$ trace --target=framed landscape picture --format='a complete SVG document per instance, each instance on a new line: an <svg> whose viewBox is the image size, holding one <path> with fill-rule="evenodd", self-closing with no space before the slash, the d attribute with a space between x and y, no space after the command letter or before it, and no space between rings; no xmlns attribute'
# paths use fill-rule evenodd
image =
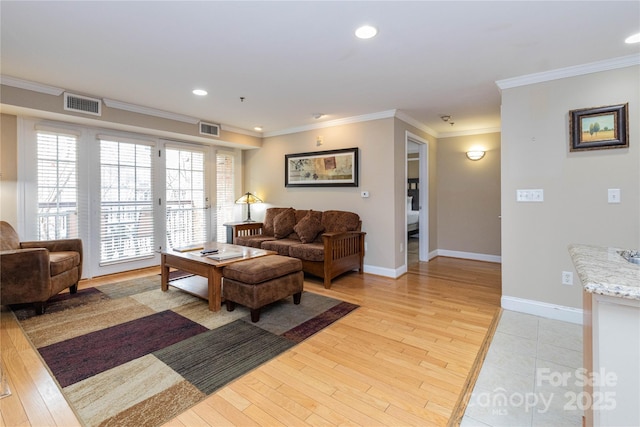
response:
<svg viewBox="0 0 640 427"><path fill-rule="evenodd" d="M358 186L358 148L345 149L315 152L292 154L285 155L285 187L313 187L317 186L332 187Z"/></svg>
<svg viewBox="0 0 640 427"><path fill-rule="evenodd" d="M628 104L620 104L611 106L574 110L569 112L570 147L570 151L574 151L619 148L626 148L629 146L628 135Z"/></svg>

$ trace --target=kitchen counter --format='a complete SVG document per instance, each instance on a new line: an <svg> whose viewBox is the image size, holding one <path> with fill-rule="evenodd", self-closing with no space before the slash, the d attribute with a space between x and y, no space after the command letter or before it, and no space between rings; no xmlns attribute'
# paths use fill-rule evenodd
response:
<svg viewBox="0 0 640 427"><path fill-rule="evenodd" d="M623 256L628 256L637 253L634 251L604 247L581 245L569 245L569 251L580 280L583 286L584 368L594 380L583 382L585 399L581 401L584 411L584 425L588 427L595 426L640 426L640 332L640 266L626 260Z"/></svg>
<svg viewBox="0 0 640 427"><path fill-rule="evenodd" d="M569 251L576 270L586 292L621 298L640 300L640 265L634 264L626 260L621 254L624 249L582 245L569 245Z"/></svg>

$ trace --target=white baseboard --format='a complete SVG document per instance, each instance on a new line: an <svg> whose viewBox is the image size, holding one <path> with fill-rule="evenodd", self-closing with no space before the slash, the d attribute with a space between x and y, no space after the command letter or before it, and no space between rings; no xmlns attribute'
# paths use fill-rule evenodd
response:
<svg viewBox="0 0 640 427"><path fill-rule="evenodd" d="M397 269L393 269L385 268L369 265L364 265L362 270L366 273L392 278L396 278L400 276L406 272L406 266L404 266L404 272L399 273L402 268Z"/></svg>
<svg viewBox="0 0 640 427"><path fill-rule="evenodd" d="M465 252L436 249L428 253L428 261L438 256L441 256L457 258L474 260L490 262L501 263L501 256ZM397 278L408 272L407 264L396 269L384 268L372 265L364 265L363 269L365 273L368 273L393 278Z"/></svg>
<svg viewBox="0 0 640 427"><path fill-rule="evenodd" d="M456 251L447 250L441 249L436 250L438 256L442 256L449 257L466 259L482 261L490 262L501 263L501 256L475 253Z"/></svg>
<svg viewBox="0 0 640 427"><path fill-rule="evenodd" d="M583 310L575 308L537 301L508 296L501 296L501 307L504 309L538 316L582 325L583 323Z"/></svg>

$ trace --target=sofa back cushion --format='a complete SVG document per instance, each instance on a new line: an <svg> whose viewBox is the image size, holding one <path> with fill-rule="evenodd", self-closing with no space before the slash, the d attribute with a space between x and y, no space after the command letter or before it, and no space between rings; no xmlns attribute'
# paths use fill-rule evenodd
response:
<svg viewBox="0 0 640 427"><path fill-rule="evenodd" d="M17 233L10 224L4 221L0 221L0 250L4 251L7 250L13 250L20 249L20 241L19 237Z"/></svg>
<svg viewBox="0 0 640 427"><path fill-rule="evenodd" d="M276 237L278 239L286 238L304 241L302 237L298 231L300 230L304 236L305 243L322 241L322 232L331 232L360 231L361 227L361 221L358 214L352 212L335 210L322 211L304 210L299 210L292 208L281 208L275 207L266 209L265 217L263 224L263 235ZM314 230L317 231L315 235L310 241L309 238ZM320 225L315 224L315 220L319 220ZM306 219L306 222L300 223Z"/></svg>
<svg viewBox="0 0 640 427"><path fill-rule="evenodd" d="M324 232L360 231L361 226L361 222L358 214L351 212L334 210L324 211L323 213L321 222L324 227Z"/></svg>

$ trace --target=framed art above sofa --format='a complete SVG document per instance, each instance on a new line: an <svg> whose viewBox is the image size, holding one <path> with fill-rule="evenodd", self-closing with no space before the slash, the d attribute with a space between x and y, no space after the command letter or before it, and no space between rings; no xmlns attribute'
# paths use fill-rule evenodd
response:
<svg viewBox="0 0 640 427"><path fill-rule="evenodd" d="M358 148L350 148L335 150L290 154L285 155L285 187L313 187L317 186L332 187L358 186Z"/></svg>

